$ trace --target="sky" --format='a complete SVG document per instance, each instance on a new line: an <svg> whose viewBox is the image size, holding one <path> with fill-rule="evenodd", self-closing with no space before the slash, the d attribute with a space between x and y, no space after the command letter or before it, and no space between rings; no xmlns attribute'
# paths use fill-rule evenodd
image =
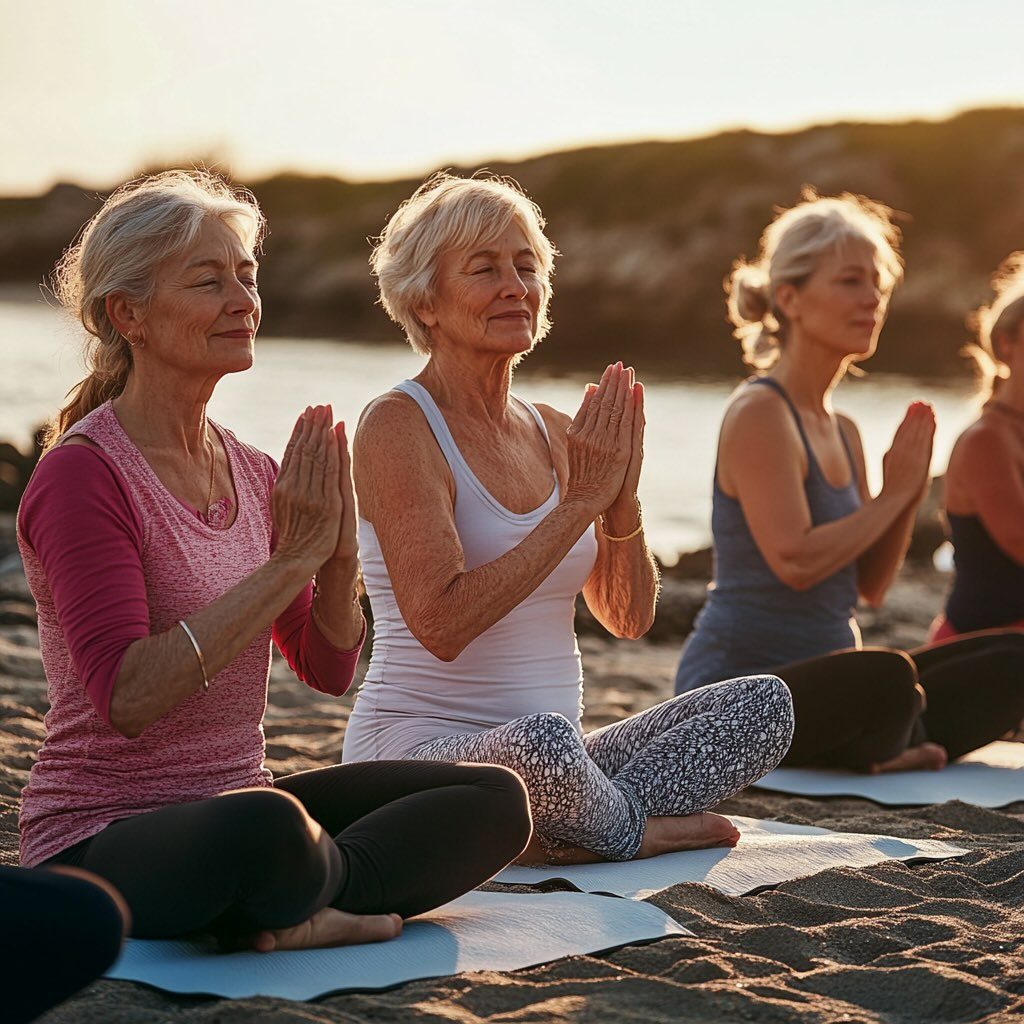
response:
<svg viewBox="0 0 1024 1024"><path fill-rule="evenodd" d="M283 170L332 174L356 180L418 176L440 166L473 165L589 144L653 138L686 138L740 126L776 131L829 121L940 118L973 106L1024 105L1021 0L619 0L490 0L245 0L0 0L0 194L34 194L61 180L99 187L133 176L145 167L205 158L245 181Z"/></svg>

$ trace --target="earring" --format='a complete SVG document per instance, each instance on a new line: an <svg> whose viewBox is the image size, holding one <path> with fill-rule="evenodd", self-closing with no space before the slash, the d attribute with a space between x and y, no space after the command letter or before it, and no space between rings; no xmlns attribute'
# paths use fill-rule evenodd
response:
<svg viewBox="0 0 1024 1024"><path fill-rule="evenodd" d="M144 340L138 340L137 335L133 332L129 331L125 336L125 339L130 348L135 349L142 348L145 344Z"/></svg>

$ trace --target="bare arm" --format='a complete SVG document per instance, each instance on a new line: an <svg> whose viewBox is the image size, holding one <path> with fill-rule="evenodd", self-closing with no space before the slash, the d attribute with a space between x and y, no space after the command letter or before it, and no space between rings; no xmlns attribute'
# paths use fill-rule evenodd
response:
<svg viewBox="0 0 1024 1024"><path fill-rule="evenodd" d="M355 484L363 515L375 528L401 614L415 638L438 659L452 662L466 646L519 605L560 563L605 506L618 494L630 452L610 414L616 402L625 402L606 387L586 399L569 432L569 482L558 505L514 548L490 562L468 571L454 520L453 482L447 466L416 406L404 397L386 395L370 407L357 430L354 448Z"/></svg>
<svg viewBox="0 0 1024 1024"><path fill-rule="evenodd" d="M804 492L804 479L807 469L801 439L783 404L768 394L747 393L735 401L723 424L719 456L719 486L739 499L756 544L771 569L784 584L796 590L806 590L858 559L890 529L920 491L928 460L922 456L921 428L895 442L887 464L886 483L877 497L868 499L857 511L834 522L814 526Z"/></svg>
<svg viewBox="0 0 1024 1024"><path fill-rule="evenodd" d="M978 515L988 533L1003 552L1019 565L1024 566L1024 478L1011 446L1001 431L982 420L967 430L958 441L954 449L947 474L947 502L950 511Z"/></svg>
<svg viewBox="0 0 1024 1024"><path fill-rule="evenodd" d="M333 478L330 474L329 447L333 438L326 414L318 411L301 417L284 458L273 495L274 515L279 544L268 561L216 600L186 619L203 652L207 677L211 680L272 623L338 545L341 502L337 473L339 461L335 443ZM194 649L182 628L176 628L133 642L126 651L110 697L110 723L124 735L133 738L201 687L202 676Z"/></svg>
<svg viewBox="0 0 1024 1024"><path fill-rule="evenodd" d="M659 587L657 568L644 536L641 506L636 496L643 457L643 440L645 424L643 385L633 382L631 369L626 371L634 407L630 462L619 495L600 519L597 531L598 555L594 568L583 590L583 595L589 609L607 630L619 638L639 639L649 630L654 620ZM640 530L627 540L608 540L609 536L616 538L629 537L640 526Z"/></svg>

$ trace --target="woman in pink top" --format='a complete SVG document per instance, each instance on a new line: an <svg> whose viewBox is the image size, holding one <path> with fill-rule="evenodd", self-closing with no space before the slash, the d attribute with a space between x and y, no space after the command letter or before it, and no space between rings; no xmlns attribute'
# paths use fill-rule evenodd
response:
<svg viewBox="0 0 1024 1024"><path fill-rule="evenodd" d="M39 613L40 641L49 687L47 736L24 792L21 817L23 863L82 867L112 882L127 899L136 937L168 937L202 929L265 950L391 938L405 918L442 904L481 883L522 851L531 826L523 785L513 773L501 768L388 762L330 767L274 780L265 768L263 727L272 636L300 677L317 690L338 695L350 685L365 629L355 591L357 560L354 502L343 423L333 426L330 407L307 408L297 424L280 466L206 418L206 403L221 376L249 368L260 315L255 256L264 222L254 198L209 176L175 171L127 184L111 196L57 269L57 293L90 333L90 372L60 415L19 511L19 544Z"/></svg>

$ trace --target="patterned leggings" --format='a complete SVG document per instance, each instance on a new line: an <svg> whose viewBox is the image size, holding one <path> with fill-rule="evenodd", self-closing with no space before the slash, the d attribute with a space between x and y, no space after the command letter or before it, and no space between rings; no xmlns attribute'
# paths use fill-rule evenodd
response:
<svg viewBox="0 0 1024 1024"><path fill-rule="evenodd" d="M630 860L639 850L648 816L680 816L705 811L770 772L787 752L793 732L792 700L787 686L775 676L752 676L721 682L674 697L650 709L582 736L564 716L553 712L529 715L480 733L444 736L416 747L409 756L417 760L456 761L497 764L515 770L527 784L537 836L548 849L578 845L610 860Z"/></svg>

